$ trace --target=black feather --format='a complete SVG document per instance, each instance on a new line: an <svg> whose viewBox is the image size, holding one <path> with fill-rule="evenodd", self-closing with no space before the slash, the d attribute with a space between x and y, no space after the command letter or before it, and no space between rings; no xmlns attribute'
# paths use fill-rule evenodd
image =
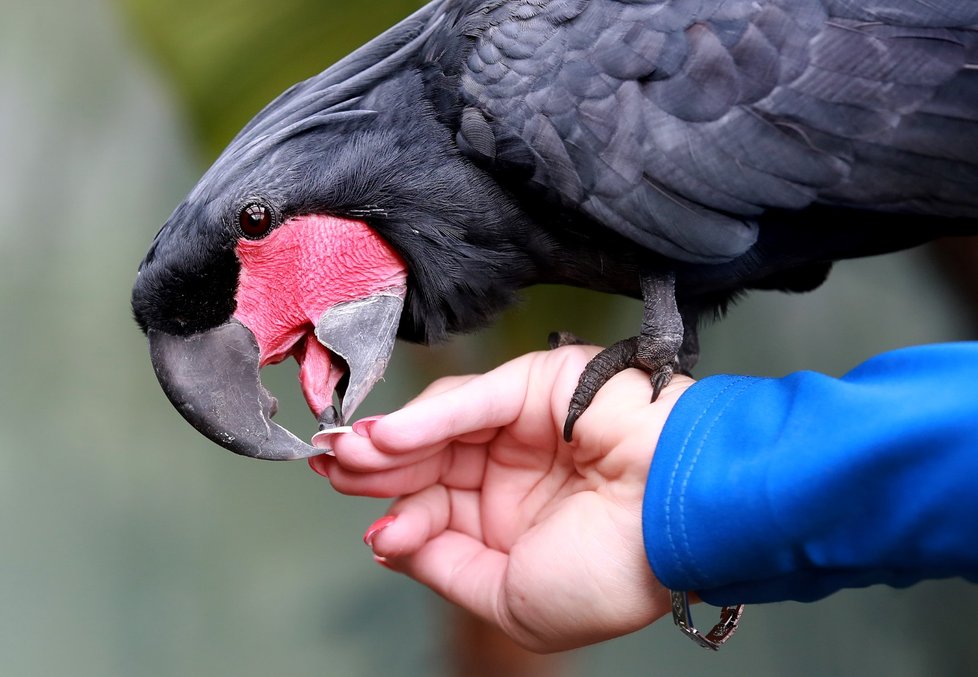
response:
<svg viewBox="0 0 978 677"><path fill-rule="evenodd" d="M425 342L485 324L526 285L554 281L636 296L642 272L674 270L684 306L710 311L747 288L809 289L822 281L832 260L909 247L941 234L978 231L978 4L953 0L553 0L437 0L333 67L284 93L244 128L165 225L144 262L132 299L139 325L186 333L217 325L233 312L235 231L227 225L243 199L260 194L282 218L316 211L365 220L405 258L410 278L401 336Z"/></svg>

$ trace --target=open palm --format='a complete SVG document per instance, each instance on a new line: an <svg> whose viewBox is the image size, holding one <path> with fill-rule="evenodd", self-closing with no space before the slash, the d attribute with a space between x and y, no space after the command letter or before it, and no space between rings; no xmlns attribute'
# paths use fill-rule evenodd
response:
<svg viewBox="0 0 978 677"><path fill-rule="evenodd" d="M646 560L642 541L641 509L646 477L658 435L675 400L692 382L678 376L655 404L649 404L651 389L647 375L630 369L608 382L576 425L574 442L565 444L560 433L569 400L585 362L598 351L592 347L569 346L556 351L526 355L483 375L440 379L406 407L374 423L367 438L347 433L334 441L335 458L318 456L310 464L342 493L399 498L371 534L371 547L388 567L407 574L497 625L528 648L542 651L566 649L624 634L649 624L669 610L668 592L655 580Z"/></svg>

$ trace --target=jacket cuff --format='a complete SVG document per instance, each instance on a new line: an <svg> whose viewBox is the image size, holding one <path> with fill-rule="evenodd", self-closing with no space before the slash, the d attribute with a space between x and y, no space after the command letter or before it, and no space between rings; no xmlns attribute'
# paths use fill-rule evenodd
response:
<svg viewBox="0 0 978 677"><path fill-rule="evenodd" d="M672 411L660 437L650 469L643 505L643 530L646 553L656 577L672 590L699 591L704 600L716 604L739 603L725 595L711 595L713 588L785 568L767 560L778 548L772 547L778 528L767 499L765 468L752 460L752 451L768 443L763 435L780 427L770 414L780 411L777 402L765 403L766 393L758 385L770 380L741 376L718 375L701 380L684 393ZM750 411L765 411L763 425L751 425ZM725 487L737 487L737 498L725 496ZM748 395L750 407L735 406Z"/></svg>

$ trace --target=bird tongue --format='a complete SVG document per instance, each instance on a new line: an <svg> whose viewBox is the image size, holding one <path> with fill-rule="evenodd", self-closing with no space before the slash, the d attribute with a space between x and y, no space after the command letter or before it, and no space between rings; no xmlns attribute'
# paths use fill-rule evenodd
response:
<svg viewBox="0 0 978 677"><path fill-rule="evenodd" d="M297 346L294 355L300 367L298 376L303 394L310 409L317 418L322 418L323 414L332 404L332 397L338 383L344 374L343 368L334 357L316 338L311 331Z"/></svg>

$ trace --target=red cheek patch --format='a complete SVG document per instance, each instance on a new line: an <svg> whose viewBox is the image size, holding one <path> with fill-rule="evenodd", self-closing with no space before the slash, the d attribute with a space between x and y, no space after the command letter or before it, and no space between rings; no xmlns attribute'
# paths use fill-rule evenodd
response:
<svg viewBox="0 0 978 677"><path fill-rule="evenodd" d="M315 325L326 310L335 304L364 298L381 291L405 286L407 274L404 262L387 244L362 222L321 215L309 215L289 219L262 240L240 240L235 251L241 264L234 316L255 334L260 348L260 366L276 363L294 354L301 364L300 378L307 401L317 416L321 413L342 373L331 364L330 355L318 342L313 333Z"/></svg>

